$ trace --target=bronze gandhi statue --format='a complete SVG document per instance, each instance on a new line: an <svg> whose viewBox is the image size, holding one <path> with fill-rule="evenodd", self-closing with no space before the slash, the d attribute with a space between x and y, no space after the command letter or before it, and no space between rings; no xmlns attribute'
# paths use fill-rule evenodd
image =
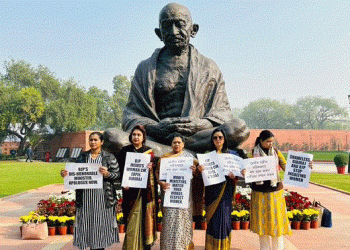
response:
<svg viewBox="0 0 350 250"><path fill-rule="evenodd" d="M125 132L115 129L106 129L105 134L105 146L114 153L118 152L121 147L128 143L128 133L136 124L145 125L148 137L148 145L155 149L157 155L170 151L170 148L164 145L170 145L170 139L174 133L179 133L185 136L185 148L197 152L204 152L209 150L211 132L217 127L221 127L226 132L229 148L236 148L249 137L249 130L243 120L234 118L228 100L225 88L225 83L221 72L214 61L200 54L190 43L190 37L194 38L199 29L198 25L193 23L190 11L184 6L174 3L170 3L161 10L159 17L159 28L155 28L155 33L164 43L164 47L156 50L151 57L141 62L136 69L132 84L128 102L123 114L122 128Z"/></svg>

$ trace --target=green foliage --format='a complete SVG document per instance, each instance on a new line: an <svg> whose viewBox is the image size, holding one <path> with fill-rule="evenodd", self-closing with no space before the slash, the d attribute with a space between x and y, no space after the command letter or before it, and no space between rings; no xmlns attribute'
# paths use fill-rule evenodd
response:
<svg viewBox="0 0 350 250"><path fill-rule="evenodd" d="M340 107L333 98L324 98L317 96L300 97L294 105L270 99L261 99L251 102L245 107L243 109L239 117L244 120L250 128L267 129L346 129L348 125L348 114L346 108Z"/></svg>
<svg viewBox="0 0 350 250"><path fill-rule="evenodd" d="M295 112L299 122L303 128L308 129L326 129L328 124L332 124L343 120L348 117L348 114L346 108L340 107L333 98L324 98L317 96L309 96L307 97L303 97L298 99L295 105Z"/></svg>
<svg viewBox="0 0 350 250"><path fill-rule="evenodd" d="M111 97L106 90L101 90L96 87L91 87L88 92L82 87L78 86L74 79L70 79L65 81L60 80L47 68L41 65L36 68L32 67L29 63L22 60L12 60L4 63L6 74L0 76L0 140L8 135L13 135L21 140L19 154L23 153L25 143L28 139L35 144L41 141L40 136L48 132L50 127L55 133L80 131L86 129L103 130L112 127L121 127L122 116L128 97L131 84L126 76L118 75L113 78L114 93Z"/></svg>
<svg viewBox="0 0 350 250"><path fill-rule="evenodd" d="M83 88L78 86L74 81L71 80L64 83L61 89L58 99L52 102L48 105L48 109L49 123L50 127L57 132L70 132L79 131L91 126L95 124L96 118L96 101L87 94Z"/></svg>
<svg viewBox="0 0 350 250"><path fill-rule="evenodd" d="M250 128L262 128L266 129L277 128L286 128L289 118L290 120L289 114L291 114L288 106L276 100L266 99L260 99L249 103L248 106L244 107L239 117L244 120Z"/></svg>
<svg viewBox="0 0 350 250"><path fill-rule="evenodd" d="M346 165L348 164L349 156L348 154L339 154L334 157L334 162L337 167L347 166Z"/></svg>
<svg viewBox="0 0 350 250"><path fill-rule="evenodd" d="M112 114L114 119L117 126L117 127L121 128L121 127L123 112L127 103L129 94L130 92L131 83L126 76L118 75L113 78L114 93L112 97L111 104Z"/></svg>

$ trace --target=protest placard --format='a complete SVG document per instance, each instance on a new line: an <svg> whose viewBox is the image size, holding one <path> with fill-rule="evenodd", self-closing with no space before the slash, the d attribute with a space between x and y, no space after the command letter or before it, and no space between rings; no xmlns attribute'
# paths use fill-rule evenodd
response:
<svg viewBox="0 0 350 250"><path fill-rule="evenodd" d="M67 163L65 168L69 174L64 178L64 187L67 189L102 189L103 185L103 177L99 170L99 168L102 166L98 164L86 163Z"/></svg>
<svg viewBox="0 0 350 250"><path fill-rule="evenodd" d="M150 161L152 155L148 154L129 152L127 152L126 157L123 176L122 179L122 187L139 188L147 188L147 183L148 179L149 169L147 166Z"/></svg>
<svg viewBox="0 0 350 250"><path fill-rule="evenodd" d="M169 158L162 158L160 164L160 168L159 179L165 181L167 178L167 173L170 172L184 172L188 173L192 176L192 171L191 167L193 164L193 158L191 157L171 157Z"/></svg>
<svg viewBox="0 0 350 250"><path fill-rule="evenodd" d="M288 151L287 165L286 166L283 183L288 185L306 188L308 188L310 179L311 169L309 166L311 160L312 161L313 160L313 156L314 155L301 152L292 151Z"/></svg>
<svg viewBox="0 0 350 250"><path fill-rule="evenodd" d="M221 164L216 152L214 151L213 151L206 154L197 154L198 160L200 165L204 166L204 170L202 173L203 180L205 186L208 186L220 183L226 181L225 176L223 172L223 169L220 164Z"/></svg>
<svg viewBox="0 0 350 250"><path fill-rule="evenodd" d="M224 174L227 175L231 172L236 176L243 177L241 173L243 163L243 159L237 155L225 153L223 153L217 155L220 161L223 168Z"/></svg>
<svg viewBox="0 0 350 250"><path fill-rule="evenodd" d="M189 200L190 184L192 176L187 172L168 172L166 182L170 184L170 186L169 190L166 190L164 197L164 207L181 208L187 209L189 205Z"/></svg>
<svg viewBox="0 0 350 250"><path fill-rule="evenodd" d="M256 182L268 180L272 180L277 179L277 164L278 164L277 160L275 156L264 156L266 157L261 157L244 159L244 168L246 169L245 180L246 183Z"/></svg>

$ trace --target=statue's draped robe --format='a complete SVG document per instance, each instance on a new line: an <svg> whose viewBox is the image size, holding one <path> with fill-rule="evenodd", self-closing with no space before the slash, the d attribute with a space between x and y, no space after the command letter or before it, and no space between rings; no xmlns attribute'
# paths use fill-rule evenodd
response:
<svg viewBox="0 0 350 250"><path fill-rule="evenodd" d="M181 117L189 117L201 119L208 119L215 126L220 125L234 118L233 117L226 93L224 80L221 72L214 61L202 55L191 45L190 48L190 58L188 80L188 85L186 91L182 110ZM156 112L156 107L154 95L154 91L156 80L157 59L162 49L157 49L151 57L141 62L136 69L132 84L128 102L124 111L122 126L124 131L130 131L136 125L156 125L160 120Z"/></svg>

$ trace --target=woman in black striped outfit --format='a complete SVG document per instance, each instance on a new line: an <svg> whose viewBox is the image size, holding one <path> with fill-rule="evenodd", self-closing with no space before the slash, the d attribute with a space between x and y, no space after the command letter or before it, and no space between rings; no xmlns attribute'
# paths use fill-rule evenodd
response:
<svg viewBox="0 0 350 250"><path fill-rule="evenodd" d="M74 238L73 245L80 249L84 249L88 248L93 249L103 249L110 246L115 243L119 242L119 237L116 219L116 213L115 206L117 202L116 191L116 186L120 181L119 167L114 156L106 151L102 150L103 136L101 132L92 132L89 137L89 142L90 150L81 154L77 159L77 163L96 163L101 165L99 170L103 176L103 189L76 189L76 222L74 232ZM69 173L65 170L61 170L61 176L64 177Z"/></svg>

